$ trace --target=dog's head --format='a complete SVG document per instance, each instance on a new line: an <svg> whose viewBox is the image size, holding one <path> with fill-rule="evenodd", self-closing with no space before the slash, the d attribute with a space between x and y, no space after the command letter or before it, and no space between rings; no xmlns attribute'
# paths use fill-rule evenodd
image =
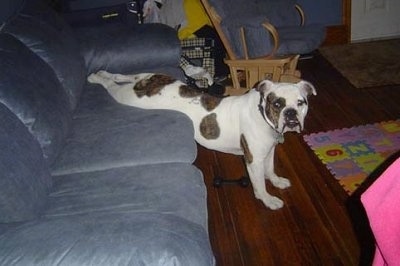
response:
<svg viewBox="0 0 400 266"><path fill-rule="evenodd" d="M259 109L265 119L274 129L280 133L283 133L289 131L294 131L299 132L303 130L304 124L304 119L308 111L308 95L316 95L316 91L313 85L306 81L301 81L297 83L277 83L267 80L263 80L257 84L255 88L260 94L260 100Z"/></svg>

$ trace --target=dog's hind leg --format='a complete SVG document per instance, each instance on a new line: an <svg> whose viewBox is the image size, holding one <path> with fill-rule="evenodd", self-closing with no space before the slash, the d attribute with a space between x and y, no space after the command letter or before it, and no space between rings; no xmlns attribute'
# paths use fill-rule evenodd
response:
<svg viewBox="0 0 400 266"><path fill-rule="evenodd" d="M132 82L132 77L131 79L130 75L116 74L108 72L104 70L101 70L96 73L99 77L103 77L103 78L111 80L117 83L124 83Z"/></svg>
<svg viewBox="0 0 400 266"><path fill-rule="evenodd" d="M108 89L115 86L116 84L113 80L108 78L104 76L99 74L100 73L93 73L89 75L87 79L90 83L99 84L103 86L104 88Z"/></svg>
<svg viewBox="0 0 400 266"><path fill-rule="evenodd" d="M136 83L140 80L148 78L155 74L149 73L144 73L127 75L115 73L115 74L107 72L107 71L102 70L96 73L101 76L112 80L117 83Z"/></svg>
<svg viewBox="0 0 400 266"><path fill-rule="evenodd" d="M112 81L115 83L137 83L137 81L147 78L153 75L152 73L147 73L135 74L127 75L115 73L111 73L107 71L103 70L101 70L94 74L91 74L88 79L90 82L95 83L100 83L98 82L93 82L89 80L89 78L93 80L97 80L97 81L101 80L101 84L102 84L108 80Z"/></svg>

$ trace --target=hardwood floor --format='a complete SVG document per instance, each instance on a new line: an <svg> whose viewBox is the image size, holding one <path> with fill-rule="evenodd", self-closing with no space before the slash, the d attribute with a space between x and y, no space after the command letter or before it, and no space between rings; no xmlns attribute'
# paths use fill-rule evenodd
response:
<svg viewBox="0 0 400 266"><path fill-rule="evenodd" d="M252 187L243 188L236 185L225 185L219 189L212 186L213 176L219 175L228 178L238 178L245 175L245 168L241 157L207 150L199 146L198 157L195 163L203 171L208 191L209 231L217 265L241 265L369 265L374 250L372 237L362 208L359 204L357 194L349 198L324 166L311 151L304 141L301 134L286 133L285 142L277 147L276 158L276 173L290 178L292 186L285 190L276 189L267 183L268 191L284 200L285 205L282 209L275 211L267 209L253 195ZM344 78L321 56L317 54L311 59L300 61L299 65L303 78L311 82L317 87L318 96L310 98L310 109L306 121L305 134L400 118L400 86L392 86L364 89L356 89Z"/></svg>

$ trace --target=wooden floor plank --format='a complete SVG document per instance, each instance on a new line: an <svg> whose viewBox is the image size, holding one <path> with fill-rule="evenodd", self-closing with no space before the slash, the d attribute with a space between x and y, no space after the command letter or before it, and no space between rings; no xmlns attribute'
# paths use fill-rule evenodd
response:
<svg viewBox="0 0 400 266"><path fill-rule="evenodd" d="M300 134L288 133L285 137L285 143L277 147L276 156L276 172L280 175L287 177L291 180L292 186L284 190L273 188L270 184L266 184L269 192L283 199L286 205L281 209L274 211L265 208L261 202L254 197L251 186L244 188L233 185L225 185L220 188L213 187L213 178L218 175L227 178L238 178L247 174L241 157L208 150L199 146L198 156L195 164L203 171L208 193L209 227L211 242L218 266L225 266L239 265L243 266L276 265L358 265L371 259L371 236L369 230L358 230L368 224L357 196L349 197L326 168L303 140L303 134L330 130L400 118L400 86L388 86L376 88L358 89L353 86L321 56L317 54L312 59L300 61L299 65L303 78L311 82L317 87L318 96L310 98L310 106L304 132Z"/></svg>

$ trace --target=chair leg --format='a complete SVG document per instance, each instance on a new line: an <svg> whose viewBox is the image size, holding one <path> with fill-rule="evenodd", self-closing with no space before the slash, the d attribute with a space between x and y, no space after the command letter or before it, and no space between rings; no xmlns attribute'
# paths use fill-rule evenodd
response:
<svg viewBox="0 0 400 266"><path fill-rule="evenodd" d="M234 89L235 88L240 88L240 81L238 75L238 69L236 67L229 65L230 73Z"/></svg>
<svg viewBox="0 0 400 266"><path fill-rule="evenodd" d="M295 55L290 61L285 68L281 76L279 81L284 82L290 82L292 83L300 81L301 77L301 73L298 69L297 71L297 65L300 55Z"/></svg>
<svg viewBox="0 0 400 266"><path fill-rule="evenodd" d="M297 67L298 61L300 57L300 55L295 55L297 56L294 56L288 65L288 72L289 72L294 75L295 75L297 71L298 72L301 73L296 69Z"/></svg>

